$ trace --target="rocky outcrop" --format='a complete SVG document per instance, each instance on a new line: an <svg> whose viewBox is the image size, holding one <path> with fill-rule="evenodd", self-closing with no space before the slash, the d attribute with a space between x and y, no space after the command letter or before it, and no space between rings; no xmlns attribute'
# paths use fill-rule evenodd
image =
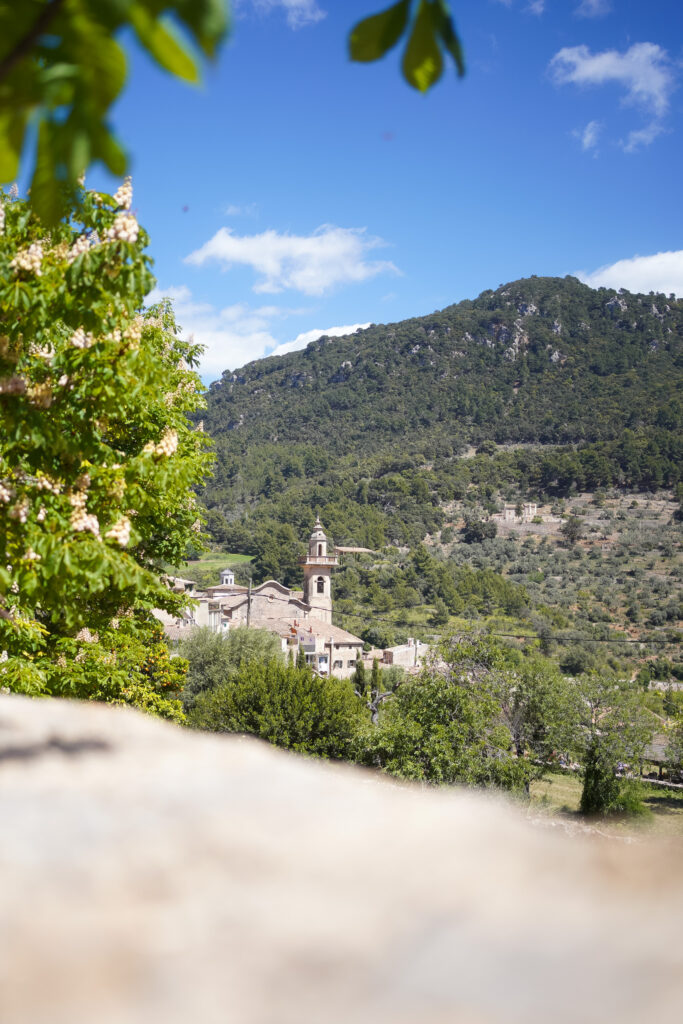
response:
<svg viewBox="0 0 683 1024"><path fill-rule="evenodd" d="M403 787L361 771L298 759L249 740L193 734L124 709L2 696L0 703L0 1015L4 1024L309 1024L470 1024L474 1022L660 1022L681 1019L683 1008L683 957L680 939L683 883L671 851L540 828L524 820L523 812L481 795Z"/></svg>

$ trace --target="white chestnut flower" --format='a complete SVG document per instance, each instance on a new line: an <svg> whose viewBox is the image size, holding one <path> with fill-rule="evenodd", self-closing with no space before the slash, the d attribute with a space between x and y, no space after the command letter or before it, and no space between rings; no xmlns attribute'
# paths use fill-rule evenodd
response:
<svg viewBox="0 0 683 1024"><path fill-rule="evenodd" d="M121 547L125 547L129 544L131 526L130 521L127 517L123 517L106 532L105 537L114 541Z"/></svg>
<svg viewBox="0 0 683 1024"><path fill-rule="evenodd" d="M94 339L91 333L86 333L82 327L79 327L72 335L70 339L70 344L74 347L81 349L86 349L91 347L94 343Z"/></svg>
<svg viewBox="0 0 683 1024"><path fill-rule="evenodd" d="M139 230L139 226L135 216L129 213L120 213L116 217L112 226L107 229L105 233L105 241L122 241L133 243L137 241Z"/></svg>
<svg viewBox="0 0 683 1024"><path fill-rule="evenodd" d="M123 332L123 338L134 343L136 345L140 342L145 325L145 321L143 317L138 315L128 325Z"/></svg>
<svg viewBox="0 0 683 1024"><path fill-rule="evenodd" d="M174 454L178 447L178 433L174 430L167 430L162 437L160 442L154 447L155 454L162 456L170 456Z"/></svg>
<svg viewBox="0 0 683 1024"><path fill-rule="evenodd" d="M9 517L17 521L22 524L26 523L28 516L30 505L28 497L24 496L9 510Z"/></svg>
<svg viewBox="0 0 683 1024"><path fill-rule="evenodd" d="M41 555L35 551L32 547L29 547L25 553L23 557L25 561L33 562L41 560Z"/></svg>
<svg viewBox="0 0 683 1024"><path fill-rule="evenodd" d="M68 262L72 263L81 255L89 251L91 243L87 235L80 235L74 242L68 252L67 257Z"/></svg>
<svg viewBox="0 0 683 1024"><path fill-rule="evenodd" d="M0 502L1 502L7 505L14 495L14 490L3 482L0 482Z"/></svg>
<svg viewBox="0 0 683 1024"><path fill-rule="evenodd" d="M76 532L89 532L99 539L100 533L99 521L95 515L86 513L84 510L79 508L72 513L70 521L72 529Z"/></svg>
<svg viewBox="0 0 683 1024"><path fill-rule="evenodd" d="M46 475L40 475L36 481L36 488L40 491L48 491L56 495L60 494L62 491L62 484L58 481Z"/></svg>
<svg viewBox="0 0 683 1024"><path fill-rule="evenodd" d="M113 198L116 204L126 210L130 210L132 203L133 194L132 181L131 177L127 176L123 183L114 194Z"/></svg>
<svg viewBox="0 0 683 1024"><path fill-rule="evenodd" d="M91 631L88 627L83 627L76 635L75 640L87 643L96 643L99 639L97 632Z"/></svg>
<svg viewBox="0 0 683 1024"><path fill-rule="evenodd" d="M33 243L26 249L19 251L9 265L16 270L23 270L34 273L37 276L41 276L42 270L43 249L41 240Z"/></svg>

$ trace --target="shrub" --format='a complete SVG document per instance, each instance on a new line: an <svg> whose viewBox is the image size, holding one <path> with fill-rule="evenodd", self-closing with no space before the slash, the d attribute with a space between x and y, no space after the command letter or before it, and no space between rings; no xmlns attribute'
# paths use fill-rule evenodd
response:
<svg viewBox="0 0 683 1024"><path fill-rule="evenodd" d="M323 679L312 673L309 668L289 665L277 660L244 664L231 680L206 693L200 695L188 717L189 723L195 728L217 732L244 733L263 738L271 744L301 753L331 758L348 758L365 711L362 702L356 697L349 680Z"/></svg>

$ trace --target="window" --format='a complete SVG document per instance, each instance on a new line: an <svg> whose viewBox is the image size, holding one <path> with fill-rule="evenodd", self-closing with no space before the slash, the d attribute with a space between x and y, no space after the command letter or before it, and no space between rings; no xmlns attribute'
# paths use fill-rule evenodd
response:
<svg viewBox="0 0 683 1024"><path fill-rule="evenodd" d="M347 663L347 667L350 668L355 668L356 662L355 660L349 660Z"/></svg>
<svg viewBox="0 0 683 1024"><path fill-rule="evenodd" d="M322 544L318 544L318 556L322 556L323 554L323 546Z"/></svg>
<svg viewBox="0 0 683 1024"><path fill-rule="evenodd" d="M340 669L344 666L341 660L336 660L334 663L334 669Z"/></svg>
<svg viewBox="0 0 683 1024"><path fill-rule="evenodd" d="M323 577L318 577L316 587L318 594L324 594L325 590L325 582Z"/></svg>

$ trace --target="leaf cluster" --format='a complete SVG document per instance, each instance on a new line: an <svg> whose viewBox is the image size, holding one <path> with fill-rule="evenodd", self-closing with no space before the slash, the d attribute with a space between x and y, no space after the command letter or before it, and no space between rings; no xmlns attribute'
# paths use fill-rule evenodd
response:
<svg viewBox="0 0 683 1024"><path fill-rule="evenodd" d="M24 0L20 3L0 2L0 182L12 182L18 175L20 160L36 138L31 185L31 203L45 224L54 227L75 195L77 182L92 162L100 161L114 175L124 175L128 160L111 127L111 109L124 87L128 67L120 37L131 31L142 50L168 73L192 83L199 79L198 62L186 43L211 59L227 30L224 0Z"/></svg>

